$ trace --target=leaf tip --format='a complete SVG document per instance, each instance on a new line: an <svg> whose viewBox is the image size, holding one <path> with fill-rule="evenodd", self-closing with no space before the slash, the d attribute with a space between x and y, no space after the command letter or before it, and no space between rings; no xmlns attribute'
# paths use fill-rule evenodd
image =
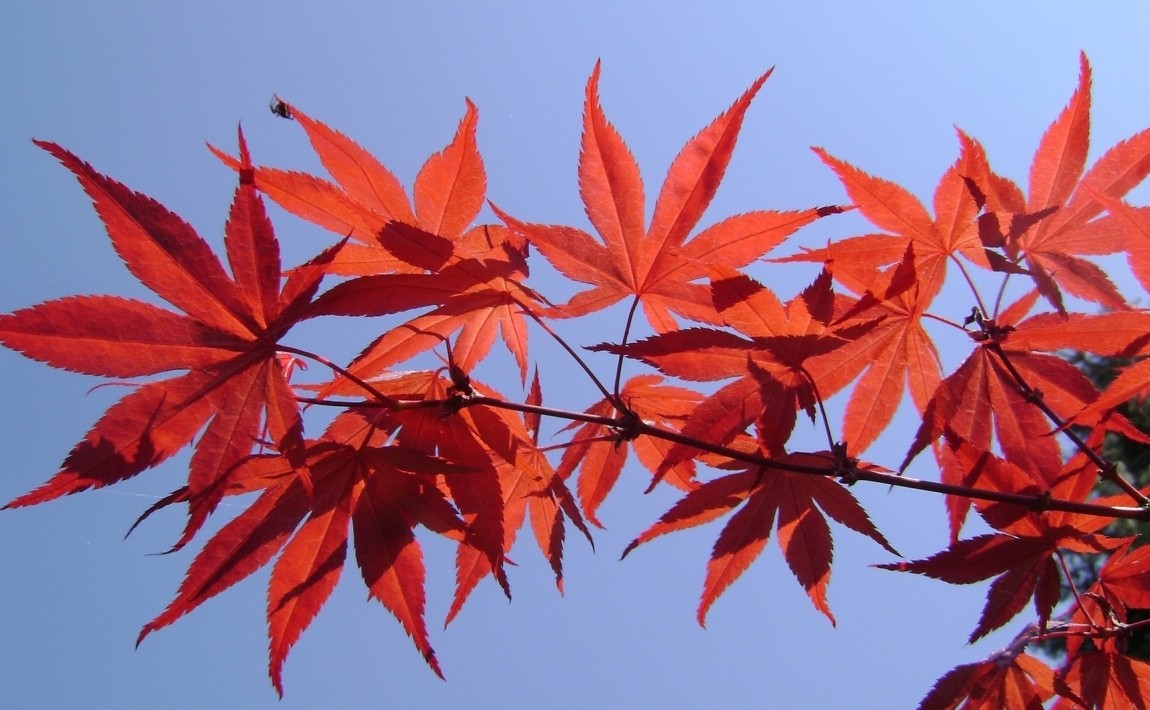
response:
<svg viewBox="0 0 1150 710"><path fill-rule="evenodd" d="M636 539L630 542L624 550L621 555L619 559L621 561L629 555L640 543L640 539L636 537Z"/></svg>
<svg viewBox="0 0 1150 710"><path fill-rule="evenodd" d="M136 639L134 647L138 649L143 640L153 631L155 630L154 622L150 622L142 627Z"/></svg>

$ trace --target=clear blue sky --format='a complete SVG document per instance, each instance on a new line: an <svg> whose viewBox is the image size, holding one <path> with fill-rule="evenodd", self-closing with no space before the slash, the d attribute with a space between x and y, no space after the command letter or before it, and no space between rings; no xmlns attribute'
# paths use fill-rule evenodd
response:
<svg viewBox="0 0 1150 710"><path fill-rule="evenodd" d="M1086 9L1082 3L579 2L387 3L207 2L179 6L150 2L71 3L48 0L11 6L0 26L0 311L74 293L144 294L118 262L75 179L30 143L33 137L58 141L106 173L161 200L218 244L234 177L205 150L205 140L229 149L241 120L258 163L316 170L299 127L270 115L266 103L276 92L373 149L409 185L423 159L448 141L469 97L477 103L491 199L524 220L584 224L575 179L583 84L596 59L603 59L602 103L638 157L651 196L679 147L768 67L778 67L748 115L737 154L709 218L745 210L797 208L845 200L836 180L807 149L816 144L872 173L899 181L925 199L956 154L955 125L982 139L997 170L1023 182L1038 137L1075 89L1079 49L1088 52L1095 70L1094 146L1100 150L1150 124L1148 9ZM177 484L184 471L175 464L107 490L0 515L0 706L13 707L215 708L416 707L910 707L952 665L983 658L1015 633L998 634L972 648L963 645L981 610L985 585L960 588L872 569L887 553L836 527L836 562L829 595L838 630L813 609L773 546L715 606L704 632L693 619L715 526L659 541L619 562L618 551L672 502L668 495L640 496L646 477L633 470L600 514L610 528L597 536L598 553L570 537L565 598L556 593L545 564L533 548L516 550L511 605L486 582L450 628L441 629L454 578L449 547L429 541L429 624L448 682L430 673L396 622L367 596L353 569L287 660L282 703L266 680L265 577L259 574L133 649L137 630L171 600L191 555L151 556L169 546L183 520L174 509L120 540L137 514ZM5 501L40 484L122 388L90 389L97 381L51 370L3 351L0 498ZM856 488L885 535L906 555L923 556L946 546L940 499L927 494ZM287 254L302 258L328 237L279 214L276 225ZM870 452L877 461L896 463L905 449L908 425ZM861 228L846 218L802 237L809 246ZM758 272L786 296L814 273ZM586 394L555 383L546 394L553 403L583 408ZM328 351L347 356L371 336L357 325ZM599 333L573 330L574 340L592 343Z"/></svg>

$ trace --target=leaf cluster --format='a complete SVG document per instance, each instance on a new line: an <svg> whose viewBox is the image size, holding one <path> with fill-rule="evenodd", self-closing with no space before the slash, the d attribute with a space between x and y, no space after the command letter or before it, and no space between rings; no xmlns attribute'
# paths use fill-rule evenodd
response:
<svg viewBox="0 0 1150 710"><path fill-rule="evenodd" d="M828 594L833 558L831 520L900 556L850 490L860 480L941 493L950 527L948 547L926 558L878 565L959 585L991 581L971 642L1003 626L1030 605L1036 617L1006 650L943 675L921 707L1038 707L1056 695L1058 706L1145 706L1150 667L1127 652L1126 640L1145 624L1129 612L1150 607L1150 553L1109 523L1150 518L1150 500L1105 454L1108 434L1144 447L1149 439L1119 409L1150 386L1150 312L1131 305L1094 257L1123 253L1138 283L1150 291L1150 209L1123 200L1150 172L1150 129L1119 142L1088 167L1091 71L1083 55L1077 89L1038 143L1025 189L994 171L980 142L960 131L958 159L941 175L929 209L907 190L817 148L814 153L841 181L849 203L796 210L754 210L702 224L731 160L747 111L771 75L768 71L680 149L658 191L648 224L646 191L638 163L600 105L598 65L586 83L577 185L590 228L528 220L492 203L493 222L484 222L488 180L476 137L478 110L470 101L450 143L426 160L409 192L383 163L343 134L277 97L272 112L299 125L328 174L320 176L254 164L241 131L236 154L211 149L239 178L223 237L227 269L203 237L161 204L114 181L57 144L39 143L79 179L129 271L170 307L112 296L70 296L0 315L0 343L53 367L140 382L98 420L46 483L6 504L13 509L124 481L190 447L188 481L141 516L176 504L187 507L186 527L172 549L188 544L225 498L253 493L251 505L206 540L170 605L141 629L140 640L268 565L269 675L282 694L282 663L336 586L350 553L370 595L394 615L435 674L443 674L427 631L422 537L437 535L455 544L455 595L446 620L460 613L474 588L489 577L510 597L509 554L525 527L563 590L563 552L571 527L588 540L631 455L650 476L649 487L670 486L682 497L624 550L624 555L671 532L722 521L705 573L698 622L774 539L814 607L834 624ZM347 364L292 343L298 326L315 318L371 317L379 333ZM334 234L310 259L292 268L283 265L264 199ZM559 334L568 319L584 319L621 302L628 311L615 339L578 351ZM874 230L780 256L804 226L855 210ZM921 421L898 461L863 461L905 403ZM1101 389L1057 353L1067 348L1130 363ZM560 304L530 282L530 265L541 259L582 289ZM768 286L773 275L807 261L821 270L803 291L785 299ZM544 392L574 373L593 395L573 408L545 405ZM522 392L509 396L482 378L506 352ZM1024 650L1052 638L1066 639L1066 661L1053 669ZM528 336L554 339L570 360L534 365ZM967 289L969 317L959 323L943 289L949 275ZM957 334L966 347L956 367L939 355L939 331ZM1071 574L1068 555L1106 560L1087 583ZM804 418L822 427L826 446L804 446L794 432ZM322 432L304 433L306 412L323 407L339 411ZM930 456L937 478L905 476L912 461ZM972 510L987 532L962 537ZM826 401L838 395L845 403L841 418L828 415ZM544 419L567 423L542 444ZM1099 479L1114 486L1111 495L1094 495Z"/></svg>

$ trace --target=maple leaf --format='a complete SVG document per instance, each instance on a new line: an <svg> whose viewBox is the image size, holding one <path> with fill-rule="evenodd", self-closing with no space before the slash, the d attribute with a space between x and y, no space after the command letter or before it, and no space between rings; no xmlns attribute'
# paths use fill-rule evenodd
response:
<svg viewBox="0 0 1150 710"><path fill-rule="evenodd" d="M469 371L487 355L498 333L519 365L521 378L526 379L528 354L526 313L538 310L541 298L517 280L526 273L504 261L481 262L469 259L445 267L437 273L419 274L392 274L361 277L338 285L320 296L309 315L383 315L426 305L436 305L433 309L383 333L364 349L346 369L364 380L379 375L392 366L444 342L458 332L452 352L459 367Z"/></svg>
<svg viewBox="0 0 1150 710"><path fill-rule="evenodd" d="M420 372L375 382L390 396L409 401L426 400L456 402L458 406L410 409L393 412L378 409L370 418L381 428L394 434L397 442L462 466L467 470L446 471L442 478L444 489L455 503L468 527L467 545L459 546L456 557L456 592L446 620L453 621L480 580L492 575L509 598L510 588L503 564L530 511L532 529L537 543L555 573L557 586L562 590L562 555L566 521L570 521L591 543L591 537L570 491L537 445L535 437L524 420L508 410L477 404L465 405L471 396L502 400L496 391L473 379L457 383L442 377L440 372Z"/></svg>
<svg viewBox="0 0 1150 710"><path fill-rule="evenodd" d="M882 569L919 573L954 584L968 584L995 577L981 617L969 639L971 643L1008 622L1034 597L1037 612L1041 618L1048 618L1057 599L1059 587L1059 570L1052 556L1053 550L1050 541L1044 538L1022 538L1000 534L989 534L953 543L945 550L923 560L877 565Z"/></svg>
<svg viewBox="0 0 1150 710"><path fill-rule="evenodd" d="M233 277L229 277L208 245L184 222L157 202L101 174L68 151L52 143L37 142L75 174L92 201L116 250L134 277L185 314L180 314L143 302L109 296L78 296L51 301L0 317L0 342L34 359L62 369L114 377L140 377L173 370L189 370L184 374L143 384L111 407L69 454L60 470L46 484L8 503L7 508L28 505L127 479L166 460L203 430L191 457L188 488L189 522L176 547L186 543L218 503L231 469L269 434L276 447L301 464L302 427L297 404L277 356L276 342L302 317L319 284L329 252L291 272L282 287L279 248L261 201L251 182L251 162L240 133L240 178L225 231L225 246Z"/></svg>
<svg viewBox="0 0 1150 710"><path fill-rule="evenodd" d="M433 409L416 409L391 412L383 409L372 416L372 421L386 431L393 432L397 442L428 454L466 465L466 472L445 473L442 483L468 526L470 542L483 554L475 557L460 548L456 559L457 587L456 600L449 614L454 615L480 579L489 574L494 576L509 599L510 588L504 567L507 535L500 458L494 447L510 445L504 423L484 412L476 413L479 408L468 408L453 412L437 407ZM399 398L411 400L447 400L455 384L437 371L413 373L396 383L379 382L393 388L397 383L408 391ZM389 396L397 395L396 389L387 389ZM475 422L475 416L483 417L482 425Z"/></svg>
<svg viewBox="0 0 1150 710"><path fill-rule="evenodd" d="M1150 547L1126 547L1111 556L1099 571L1095 586L1091 591L1106 599L1114 609L1123 614L1130 609L1137 608L1150 609Z"/></svg>
<svg viewBox="0 0 1150 710"><path fill-rule="evenodd" d="M414 209L398 179L377 159L345 135L312 118L293 105L284 103L292 118L303 127L318 157L336 182L326 181L308 174L280 170L262 166L254 168L253 177L257 188L286 210L343 236L349 236L363 245L363 250L336 260L332 271L343 274L385 273L394 271L415 272L446 263L455 253L454 240L463 236L466 227L473 222L484 202L486 174L476 142L477 108L468 100L466 112L451 143L425 162L416 179ZM216 156L235 169L240 167L235 159L215 150Z"/></svg>
<svg viewBox="0 0 1150 710"><path fill-rule="evenodd" d="M871 274L871 287L851 309L849 317L843 316L843 322L871 322L873 329L846 343L833 356L846 373L863 372L853 388L844 413L842 437L851 456L863 452L890 425L906 387L917 410L923 411L942 378L940 360L934 342L921 324L926 304L919 291L914 244L909 244L900 263L884 272Z"/></svg>
<svg viewBox="0 0 1150 710"><path fill-rule="evenodd" d="M1072 699L1081 706L1093 710L1101 710L1105 708L1136 708L1143 710L1147 709L1147 699L1150 695L1150 664L1116 652L1100 651L1085 651L1075 655L1055 677L1055 689L1059 694Z"/></svg>
<svg viewBox="0 0 1150 710"><path fill-rule="evenodd" d="M836 279L859 295L869 291L876 272L901 261L910 247L913 251L916 280L915 296L919 310L925 310L942 288L948 263L960 254L978 265L989 266L974 222L981 208L968 186L966 177L985 157L980 146L960 131L960 157L940 178L933 197L934 218L918 199L897 184L868 174L818 148L814 151L838 176L853 204L863 216L888 233L863 235L839 240L822 249L804 249L802 253L775 260L779 262L798 261L833 262Z"/></svg>
<svg viewBox="0 0 1150 710"><path fill-rule="evenodd" d="M1105 206L1098 198L1099 194L1119 199L1150 175L1150 129L1144 130L1110 148L1089 170L1085 170L1089 143L1091 94L1091 70L1085 54L1081 54L1079 84L1067 105L1043 135L1030 167L1028 196L1011 181L993 173L986 162L975 166L969 176L986 201L986 207L999 223L1010 223L1017 214L1049 214L1016 234L1007 235L1002 245L1011 261L1023 260L1041 295L1061 313L1066 313L1062 290L1112 309L1126 308L1126 302L1103 270L1082 256L1111 254L1124 248L1119 225L1112 216L1098 218ZM985 153L980 152L978 160L985 161Z"/></svg>
<svg viewBox="0 0 1150 710"><path fill-rule="evenodd" d="M1077 343L1082 350L1111 356L1130 357L1144 355L1150 350L1146 328L1150 317L1145 311L1127 313L1113 313L1077 319L1086 328L1067 327L1060 337L1056 332L1051 334L1056 340L1042 343L1043 349L1054 349L1060 339L1063 344L1058 347L1075 347ZM1150 217L1120 200L1098 193L1093 193L1094 199L1105 207L1118 222L1124 238L1131 267L1145 288L1150 284L1150 270L1145 264L1150 253L1147 244L1150 239ZM1074 415L1074 422L1089 423L1133 398L1141 396L1150 388L1150 361L1143 359L1122 371L1100 396Z"/></svg>
<svg viewBox="0 0 1150 710"><path fill-rule="evenodd" d="M466 458L456 458L475 467L478 460L496 471L502 513L503 535L501 552L510 552L529 511L531 529L537 545L553 570L559 592L563 590L563 544L566 537L565 521L569 520L593 546L592 538L571 492L548 460L523 420L506 410L477 406L461 413L456 441L472 441L476 447L460 446L460 451L469 451ZM480 580L493 572L491 556L477 546L460 546L457 556L457 591L446 620L450 624ZM480 383L473 383L478 392L495 393ZM466 439L461 439L463 430L467 432Z"/></svg>
<svg viewBox="0 0 1150 710"><path fill-rule="evenodd" d="M520 282L528 275L522 244L508 230L498 225L472 225L485 201L486 173L476 140L478 109L468 100L466 113L449 145L426 161L415 180L413 205L398 180L383 164L349 138L285 102L285 111L303 127L321 162L337 182L333 183L308 175L260 167L253 170L256 187L290 212L360 243L343 247L331 264L330 273L358 277L330 289L313 307L308 316L329 315L379 316L431 305L438 308L384 334L362 352L348 369L363 379L378 375L390 366L441 343L458 330L464 329L454 353L466 370L485 357L499 332L526 379L527 363L527 330L523 312L539 308L540 298ZM217 151L222 161L237 168L237 161Z"/></svg>
<svg viewBox="0 0 1150 710"><path fill-rule="evenodd" d="M603 242L575 227L528 224L496 211L509 226L526 237L555 268L572 280L593 285L551 312L568 318L599 311L631 295L641 303L648 320L659 333L677 328L673 314L708 323L718 323L706 285L694 283L708 274L718 264L734 269L751 263L803 226L824 215L842 211L838 206L790 212L757 211L729 217L687 240L713 198L728 166L746 110L771 72L763 73L733 105L686 144L673 162L656 201L651 225L644 231L644 189L637 164L620 135L602 112L598 92L600 69L598 62L587 83L579 169L580 194L588 217Z"/></svg>
<svg viewBox="0 0 1150 710"><path fill-rule="evenodd" d="M140 630L139 641L197 608L200 604L252 574L279 554L270 574L268 595L269 673L276 690L282 695L282 666L289 651L329 597L337 583L346 557L349 527L354 529L355 558L371 595L395 615L435 673L443 675L430 644L424 616L425 576L420 547L413 533L417 524L462 543L469 539L467 527L437 485L436 476L463 468L418 450L388 442L388 434L355 410L339 415L320 440L307 442L307 461L315 492L308 492L294 473L296 466L281 454L257 455L244 460L235 468L226 494L234 495L264 486L265 490L257 501L213 536L192 562L176 596L166 609Z"/></svg>
<svg viewBox="0 0 1150 710"><path fill-rule="evenodd" d="M584 535L593 548L594 542L571 492L567 488L562 472L552 467L539 443L541 416L540 412L523 412L524 436L520 436L520 443L529 441L530 445L523 444L516 449L523 452L522 460L517 460L516 472L510 481L514 486L504 486L512 492L505 500L505 516L508 521L508 532L519 528L525 510L530 510L531 524L537 543L554 571L559 592L563 591L562 553L565 536L564 519L569 518ZM525 404L542 407L542 392L537 369ZM513 421L512 432L519 432L518 423ZM513 537L504 546L508 550L514 542Z"/></svg>
<svg viewBox="0 0 1150 710"><path fill-rule="evenodd" d="M203 602L239 582L270 562L312 508L312 499L298 477L291 477L285 482L266 489L256 501L212 536L190 565L176 597L162 613L143 627L137 639L137 646L151 632L168 625L196 608ZM273 679L279 686L278 670L273 669ZM290 466L285 464L283 469L290 471Z"/></svg>
<svg viewBox="0 0 1150 710"><path fill-rule="evenodd" d="M778 541L789 566L817 609L834 624L834 618L826 599L832 560L832 540L824 514L853 530L869 537L894 554L898 554L875 527L857 501L844 486L828 477L794 473L771 466L753 466L705 483L689 492L654 524L629 544L623 553L624 557L637 547L661 535L710 522L738 508L728 521L714 545L696 618L703 626L708 611L717 598L739 577L762 551L777 523ZM833 468L835 458L830 452L785 454L778 459L779 463Z"/></svg>
<svg viewBox="0 0 1150 710"><path fill-rule="evenodd" d="M1150 547L1134 547L1135 541L1131 540L1112 553L1098 572L1095 581L1081 596L1081 601L1073 608L1068 625L1102 632L1071 635L1066 640L1067 653L1073 655L1085 650L1098 650L1124 652L1130 633L1136 628L1129 625L1131 610L1150 608ZM1103 503L1114 503L1112 498L1099 501Z"/></svg>
<svg viewBox="0 0 1150 710"><path fill-rule="evenodd" d="M962 710L997 710L1003 708L1024 708L1028 710L1042 710L1044 703L1054 695L1054 673L1048 666L1028 654L1022 653L1014 655L998 654L982 662L960 665L949 671L935 683L931 691L919 704L919 710L953 710L961 706Z"/></svg>
<svg viewBox="0 0 1150 710"><path fill-rule="evenodd" d="M805 249L799 254L773 260L778 262L813 261L831 264L836 280L864 299L855 307L859 317L883 318L869 336L860 339L838 355L842 362L862 362L866 372L853 391L845 411L843 436L852 454L865 450L890 423L907 384L914 403L921 413L941 379L940 361L932 341L920 322L944 284L947 268L960 255L980 266L990 267L974 222L981 208L968 187L966 175L984 158L981 147L960 132L960 156L940 179L933 196L934 218L913 194L894 183L866 173L818 148L815 153L836 173L860 214L888 233L857 236L839 240L821 249Z"/></svg>

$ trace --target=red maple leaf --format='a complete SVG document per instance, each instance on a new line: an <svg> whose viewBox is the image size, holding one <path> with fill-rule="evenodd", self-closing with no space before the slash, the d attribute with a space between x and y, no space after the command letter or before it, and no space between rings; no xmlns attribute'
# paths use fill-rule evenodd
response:
<svg viewBox="0 0 1150 710"><path fill-rule="evenodd" d="M925 309L940 291L945 278L947 265L960 254L978 265L989 266L974 222L981 209L964 178L985 160L981 147L960 131L961 152L958 159L940 179L933 196L934 218L930 215L918 199L899 185L868 174L818 148L814 151L838 176L853 204L863 216L887 233L857 236L839 240L822 249L806 250L799 254L778 261L804 261L833 262L836 279L859 295L871 290L875 273L899 262L912 247L917 284L914 293L920 309Z"/></svg>
<svg viewBox="0 0 1150 710"><path fill-rule="evenodd" d="M487 576L493 576L509 598L510 588L504 567L506 556L529 515L536 542L555 573L557 585L562 591L562 553L568 520L590 540L590 535L574 498L537 444L533 426L509 410L467 401L480 396L503 402L498 392L450 367L454 378L444 378L441 372L413 372L374 382L384 396L418 405L421 400L434 402L435 407L411 407L397 411L374 407L368 419L400 443L458 465L441 476L442 487L458 509L468 528L467 544L456 549L456 594L447 615L448 622L454 619L475 587Z"/></svg>
<svg viewBox="0 0 1150 710"><path fill-rule="evenodd" d="M1135 547L1131 546L1113 554L1099 571L1095 586L1091 591L1108 601L1111 607L1124 618L1129 609L1150 609L1150 546Z"/></svg>
<svg viewBox="0 0 1150 710"><path fill-rule="evenodd" d="M488 354L498 332L518 363L523 379L527 371L527 329L523 312L539 308L539 297L521 283L528 273L522 245L510 231L498 225L473 225L485 201L486 173L476 140L478 112L471 101L450 144L425 162L415 181L413 206L396 177L373 156L349 138L285 103L284 110L304 128L318 156L336 183L305 174L257 166L253 171L256 186L285 209L358 242L344 246L329 267L332 273L357 277L326 292L309 315L377 316L430 306L434 309L382 335L366 348L348 369L363 379L374 376L395 364L435 346L462 329L453 353L458 363L468 371ZM236 168L235 160L217 151L219 158Z"/></svg>
<svg viewBox="0 0 1150 710"><path fill-rule="evenodd" d="M178 369L188 373L143 384L110 408L67 457L60 471L41 487L10 502L7 507L28 505L126 479L160 463L188 444L202 430L191 459L186 499L190 505L188 526L177 546L184 544L217 505L231 469L269 435L275 446L302 465L302 426L296 401L276 355L277 342L303 315L321 280L329 254L292 272L282 286L279 247L251 179L251 162L240 134L240 179L225 231L225 245L232 273L229 277L210 248L185 222L156 202L103 175L55 143L39 143L73 172L93 201L116 250L134 276L162 298L183 311L184 315L139 301L109 296L76 296L47 302L0 317L0 342L32 358L69 370L118 378L146 376Z"/></svg>
<svg viewBox="0 0 1150 710"><path fill-rule="evenodd" d="M510 552L530 512L531 529L537 545L555 574L557 589L563 590L562 554L568 520L593 544L592 538L571 492L538 445L537 434L522 418L507 410L477 406L460 413L455 424L440 423L440 430L449 440L470 442L464 445L438 446L440 451L453 454L455 460L468 463L473 469L491 467L497 475L503 526L502 553ZM446 620L448 624L458 614L473 589L485 577L493 573L492 557L477 545L459 547L457 553L457 590ZM474 471L457 477L458 482L447 481L453 492L462 480L474 483ZM476 391L495 396L494 391L476 382ZM497 580L502 572L495 570Z"/></svg>
<svg viewBox="0 0 1150 710"><path fill-rule="evenodd" d="M699 322L718 323L707 287L695 282L708 275L713 266L740 268L757 259L801 227L822 216L842 210L834 207L788 212L755 211L728 218L687 239L715 195L730 160L745 113L770 72L760 76L732 106L687 143L671 165L656 202L650 227L644 230L645 189L636 163L625 143L601 110L598 93L600 68L597 64L587 84L579 172L580 193L588 217L603 242L575 227L528 224L499 213L507 224L523 235L566 277L592 286L552 312L571 318L601 310L631 295L641 303L648 320L659 333L678 328L673 313Z"/></svg>
<svg viewBox="0 0 1150 710"><path fill-rule="evenodd" d="M1071 337L1084 322L1088 333L1094 329L1087 318L1073 313L1064 318L1049 314L1022 320L1038 298L1034 290L1003 311L997 319L979 319L979 329L970 333L977 346L964 362L937 387L924 412L923 419L901 468L905 469L911 459L944 435L953 435L980 451L992 451L992 443L997 443L1006 459L1019 467L1042 490L1048 490L1063 469L1063 454L1053 433L1056 424L1037 402L1065 421L1095 399L1098 392L1082 372L1061 358L1030 350L1031 346L1042 350L1050 317L1058 320L1064 337ZM967 499L950 497L952 540L956 538L970 503ZM963 485L968 475L950 459L942 462L943 481Z"/></svg>
<svg viewBox="0 0 1150 710"><path fill-rule="evenodd" d="M1144 311L1130 313L1114 313L1082 318L1082 322L1090 327L1092 332L1085 336L1075 329L1067 328L1061 337L1065 344L1058 347L1073 347L1078 342L1083 350L1111 356L1131 357L1145 355L1150 349L1146 330L1150 316ZM1123 238L1131 268L1144 287L1150 289L1150 216L1143 210L1135 209L1122 201L1099 193L1093 193L1094 199L1105 208L1117 222ZM1088 423L1134 398L1143 396L1150 387L1150 361L1143 359L1122 370L1100 396L1074 416L1074 421ZM1048 348L1052 343L1044 343Z"/></svg>
<svg viewBox="0 0 1150 710"><path fill-rule="evenodd" d="M1047 665L1025 653L1013 654L1002 653L980 662L957 666L940 678L919 705L917 710L953 710L961 706L962 710L1000 710L1005 707L1029 710L1042 710L1044 703L1054 695L1054 673Z"/></svg>
<svg viewBox="0 0 1150 710"><path fill-rule="evenodd" d="M1050 215L1031 223L1018 233L998 234L994 246L1003 248L1011 262L1023 261L1038 290L1060 312L1065 313L1062 290L1112 309L1126 308L1126 301L1100 267L1082 256L1111 254L1124 248L1118 221L1112 217L1099 217L1105 207L1097 195L1121 198L1150 174L1150 129L1144 130L1110 148L1089 170L1085 169L1089 145L1091 72L1085 55L1081 54L1079 85L1065 108L1045 132L1030 167L1028 196L1011 181L993 173L987 163L977 164L968 176L978 189L990 215L997 224L1010 224L1017 215ZM979 151L979 160L985 162L985 154Z"/></svg>
<svg viewBox="0 0 1150 710"><path fill-rule="evenodd" d="M1085 650L1099 650L1124 653L1129 636L1137 627L1130 623L1130 610L1150 608L1150 546L1135 547L1132 541L1112 553L1098 572L1096 581L1080 597L1070 616L1067 628L1088 629L1085 633L1067 635L1066 644L1067 653L1073 655ZM1099 501L1105 503L1127 501L1123 492L1121 500L1115 501L1113 497Z"/></svg>
<svg viewBox="0 0 1150 710"><path fill-rule="evenodd" d="M399 272L414 273L449 261L456 252L455 240L461 240L484 204L486 173L476 142L477 109L467 101L467 110L450 145L426 160L415 181L414 209L398 179L377 159L345 135L304 114L301 110L284 102L287 114L304 128L315 152L336 183L307 174L259 166L253 172L256 187L283 208L342 236L351 236L361 247L344 250L331 266L334 273L353 275ZM222 161L238 169L236 160L215 150Z"/></svg>
<svg viewBox="0 0 1150 710"><path fill-rule="evenodd" d="M1103 710L1107 708L1135 708L1145 710L1150 693L1150 663L1113 651L1092 651L1077 653L1055 677L1055 689L1059 694L1075 701L1075 707L1084 707L1093 710ZM1059 709L1072 707L1069 702L1061 701L1053 707Z"/></svg>
<svg viewBox="0 0 1150 710"><path fill-rule="evenodd" d="M278 557L272 569L268 591L269 673L278 692L282 693L282 665L290 649L326 602L339 579L347 553L349 525L354 530L355 557L370 594L395 615L434 671L443 676L428 639L425 617L425 574L420 547L413 533L417 524L461 542L470 539L465 524L438 486L436 476L462 469L414 448L387 443L388 435L358 411L348 411L335 420L322 439L308 443L307 461L315 492L311 494L294 473L294 465L283 455L259 455L247 459L235 468L226 493L232 495L263 489L262 497L213 536L191 564L175 598L163 612L141 629L139 642L154 631L168 625Z"/></svg>
<svg viewBox="0 0 1150 710"><path fill-rule="evenodd" d="M654 524L629 544L623 553L624 557L636 547L661 535L710 522L738 508L725 525L713 548L697 616L701 626L712 604L748 567L762 551L777 523L778 541L788 564L816 608L834 622L826 597L832 562L832 539L824 514L853 530L869 537L894 554L898 554L875 527L857 501L843 485L828 477L795 473L769 466L753 466L744 470L712 480L689 492ZM780 463L819 467L834 467L835 456L827 452L786 454L778 458Z"/></svg>
<svg viewBox="0 0 1150 710"><path fill-rule="evenodd" d="M974 221L981 210L964 177L985 159L980 147L960 132L961 153L957 161L941 176L933 196L934 217L911 193L895 183L870 175L816 148L817 155L836 173L859 213L887 233L852 237L775 261L815 261L830 264L837 281L864 299L856 306L857 316L883 319L872 332L837 354L842 362L861 362L866 372L854 389L845 412L843 437L852 453L864 451L890 423L907 384L914 404L921 412L941 379L939 359L932 340L921 325L922 318L943 286L948 266L961 256L980 266L989 267Z"/></svg>

